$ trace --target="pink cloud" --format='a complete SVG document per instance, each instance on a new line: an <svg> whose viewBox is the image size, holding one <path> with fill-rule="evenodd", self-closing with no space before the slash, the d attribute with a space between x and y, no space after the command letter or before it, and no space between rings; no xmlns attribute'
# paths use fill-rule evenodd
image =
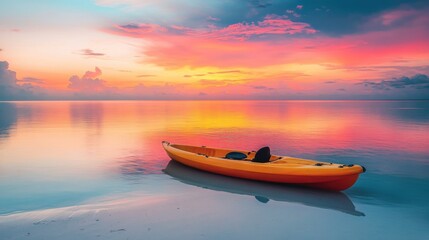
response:
<svg viewBox="0 0 429 240"><path fill-rule="evenodd" d="M300 33L305 34L313 34L317 32L307 23L293 21L284 16L272 15L268 15L263 20L256 23L238 23L230 25L224 28L220 28L212 25L205 29L194 29L186 27L173 25L168 28L153 24L145 24L115 25L114 28L107 31L113 34L149 40L152 44L143 51L149 62L162 66L170 68L185 66L219 66L224 67L243 66L260 66L275 62L279 63L286 58L296 54L281 54L286 50L294 45L289 43L278 43L266 41L249 41L253 37L266 37L270 35L286 36Z"/></svg>
<svg viewBox="0 0 429 240"><path fill-rule="evenodd" d="M255 67L280 63L292 54L284 54L284 50L275 50L274 45L277 45L263 42L233 42L221 41L214 39L202 39L176 36L167 38L169 44L156 44L145 50L145 54L149 62L168 68L176 68L186 66L196 67L200 66L232 67ZM288 48L286 44L281 47Z"/></svg>
<svg viewBox="0 0 429 240"><path fill-rule="evenodd" d="M230 25L225 28L219 29L214 29L207 33L202 33L201 35L205 35L211 37L219 39L236 39L243 40L248 38L252 36L273 34L280 35L291 35L299 33L306 33L310 34L318 32L309 25L310 24L299 22L295 22L291 20L284 16L269 15L264 18L264 20L256 23L238 23Z"/></svg>
<svg viewBox="0 0 429 240"><path fill-rule="evenodd" d="M213 38L223 40L244 40L249 38L249 37L261 35L291 35L299 33L303 33L312 34L318 32L309 25L309 24L301 22L295 22L287 18L287 16L267 15L263 20L256 23L240 23L232 24L224 28L220 28L213 25L209 25L208 29L194 29L181 26L173 25L167 28L156 24L138 24L116 25L112 31L118 34L133 37L139 37L152 38L156 36L186 35L191 37L204 38Z"/></svg>
<svg viewBox="0 0 429 240"><path fill-rule="evenodd" d="M387 26L404 19L408 17L415 16L418 12L415 10L406 10L398 9L400 10L396 10L388 12L387 12L378 17L378 20L381 21L382 24Z"/></svg>
<svg viewBox="0 0 429 240"><path fill-rule="evenodd" d="M81 92L95 93L104 91L107 88L105 84L105 81L101 79L83 78L79 78L78 76L74 75L69 79L69 83L68 87L73 90L75 90Z"/></svg>
<svg viewBox="0 0 429 240"><path fill-rule="evenodd" d="M95 67L95 72L88 71L82 76L83 80L85 78L95 78L101 75L102 74L101 70L97 67Z"/></svg>
<svg viewBox="0 0 429 240"><path fill-rule="evenodd" d="M91 57L98 57L103 56L106 54L99 52L95 52L94 50L90 49L82 49L80 52L81 55Z"/></svg>
<svg viewBox="0 0 429 240"><path fill-rule="evenodd" d="M303 5L297 5L296 8L300 10L303 8Z"/></svg>
<svg viewBox="0 0 429 240"><path fill-rule="evenodd" d="M71 77L70 76L68 88L79 94L96 96L98 94L113 93L117 90L113 87L109 87L104 80L97 78L102 75L102 71L97 67L95 67L95 72L87 71L81 78L75 75Z"/></svg>
<svg viewBox="0 0 429 240"><path fill-rule="evenodd" d="M109 32L118 35L144 39L152 43L143 50L146 57L145 61L168 68L177 68L186 66L195 67L202 67L207 66L232 68L233 67L249 67L249 68L291 63L298 64L309 64L332 63L348 66L385 63L399 58L416 59L429 59L428 31L429 19L423 10L416 12L411 26L401 26L394 28L380 29L339 37L327 36L317 32L308 23L295 22L284 16L268 15L263 20L256 23L236 23L223 28L212 26L207 29L196 29L180 26L162 27L154 24L151 29L163 29L151 31L141 30L135 24L131 27L110 29ZM293 38L287 37L296 33L311 34L311 39L306 35L300 35ZM384 13L376 18L380 19L388 13ZM399 15L392 11L391 15Z"/></svg>
<svg viewBox="0 0 429 240"><path fill-rule="evenodd" d="M152 34L160 33L168 31L167 30L167 29L159 25L155 24L149 24L143 23L141 24L133 24L119 25L115 25L114 27L124 33L128 33L131 36L135 35Z"/></svg>
<svg viewBox="0 0 429 240"><path fill-rule="evenodd" d="M427 43L429 40L429 30L427 27L429 24L429 16L426 14L427 10L413 10L411 15L408 11L398 10L384 13L374 18L367 23L363 23L363 26L370 29L375 26L375 30L365 32L365 33L349 35L336 39L327 38L319 42L326 53L328 59L339 62L345 65L354 65L377 64L394 61L392 59L401 59L405 58L420 61L427 61L429 58L429 46ZM380 21L376 24L376 20L387 19L383 24L397 25L396 27L390 26L380 28ZM396 24L401 22L407 24Z"/></svg>

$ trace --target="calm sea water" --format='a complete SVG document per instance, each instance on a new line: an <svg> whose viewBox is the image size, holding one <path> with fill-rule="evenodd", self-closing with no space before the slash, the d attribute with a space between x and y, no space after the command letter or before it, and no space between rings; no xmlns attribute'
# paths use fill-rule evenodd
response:
<svg viewBox="0 0 429 240"><path fill-rule="evenodd" d="M294 238L397 239L429 239L429 101L171 101L101 101L97 102L0 102L0 215L5 216L23 212L77 205L105 197L141 193L152 196L174 192L184 197L193 192L200 192L201 198L208 202L205 214L212 215L211 221L234 226L236 231L225 232L226 237L257 239L265 238L276 239ZM339 163L364 165L367 170L353 187L341 193L334 193L235 179L201 172L170 161L161 146L162 139L175 143L255 150L267 144L273 153ZM202 220L206 218L195 213L182 224L199 231L210 232ZM207 234L206 238L216 239L221 236ZM199 201L192 196L187 201Z"/></svg>

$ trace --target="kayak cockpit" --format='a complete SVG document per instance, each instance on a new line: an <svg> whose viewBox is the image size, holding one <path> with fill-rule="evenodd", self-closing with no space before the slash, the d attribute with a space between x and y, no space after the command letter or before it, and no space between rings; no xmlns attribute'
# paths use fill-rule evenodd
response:
<svg viewBox="0 0 429 240"><path fill-rule="evenodd" d="M210 157L222 158L234 160L250 161L254 162L265 163L270 162L281 159L281 157L272 155L271 156L269 147L264 147L256 151L246 151L223 149L211 148L204 146L197 146L181 145L173 144L170 146L187 152L191 152L196 154L205 156Z"/></svg>

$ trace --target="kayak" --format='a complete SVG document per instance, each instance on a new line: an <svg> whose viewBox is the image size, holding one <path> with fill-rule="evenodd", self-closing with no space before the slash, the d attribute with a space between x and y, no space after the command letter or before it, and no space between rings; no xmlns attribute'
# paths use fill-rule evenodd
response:
<svg viewBox="0 0 429 240"><path fill-rule="evenodd" d="M246 179L277 183L284 183L335 191L341 191L350 188L357 180L360 174L366 171L363 166L350 164L338 164L298 158L286 156L271 155L267 146L257 151L248 151L213 148L202 146L196 146L173 144L163 140L162 145L170 158L188 166L205 171L228 176Z"/></svg>

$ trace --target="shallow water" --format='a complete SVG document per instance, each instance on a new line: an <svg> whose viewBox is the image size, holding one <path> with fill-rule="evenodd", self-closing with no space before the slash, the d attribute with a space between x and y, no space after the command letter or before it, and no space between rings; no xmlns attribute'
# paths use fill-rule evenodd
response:
<svg viewBox="0 0 429 240"><path fill-rule="evenodd" d="M0 215L5 216L38 210L74 206L112 196L127 196L131 193L158 196L174 193L196 204L184 220L176 220L177 229L186 226L196 233L204 232L204 238L216 239L220 237L258 239L268 236L272 239L283 239L287 236L304 239L340 237L350 239L424 239L429 237L429 138L429 101L169 101L101 101L97 102L0 102ZM161 146L162 139L177 143L239 149L255 150L269 144L273 153L339 163L364 165L367 170L353 187L341 193L335 193L229 178L198 171L170 161ZM212 232L204 220L223 223L219 225L224 235ZM208 203L203 209L197 204L201 198ZM229 229L228 223L239 229L244 227L247 231ZM167 212L158 219L171 219ZM207 220L204 216L213 216Z"/></svg>

